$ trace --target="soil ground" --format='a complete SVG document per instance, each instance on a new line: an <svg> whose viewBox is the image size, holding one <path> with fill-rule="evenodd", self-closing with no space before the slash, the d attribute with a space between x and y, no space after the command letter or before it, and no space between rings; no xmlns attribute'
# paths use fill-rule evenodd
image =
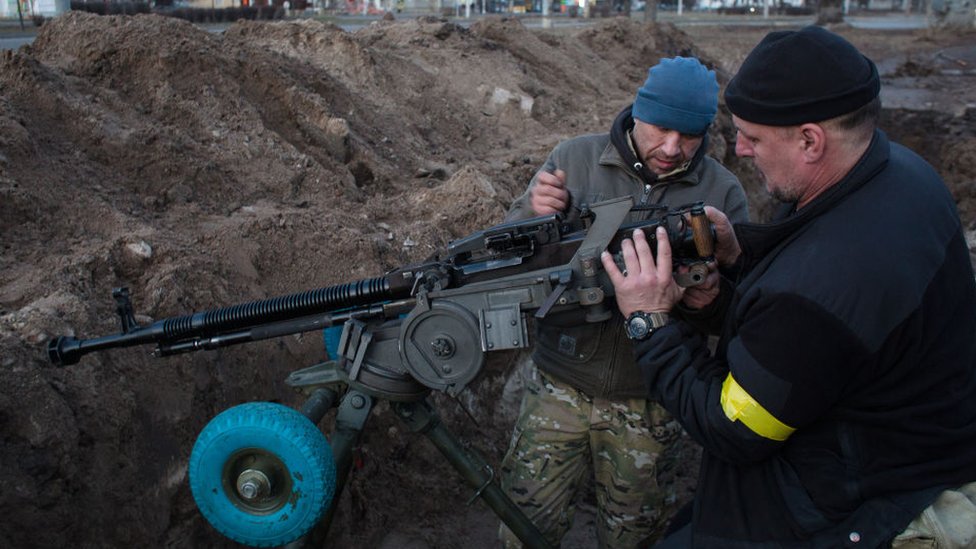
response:
<svg viewBox="0 0 976 549"><path fill-rule="evenodd" d="M110 288L127 285L142 322L381 275L394 267L423 260L452 240L497 222L556 142L579 133L604 131L661 56L696 55L718 70L722 84L770 27L649 25L618 17L571 29L529 29L514 19L486 18L466 28L436 17L378 21L352 33L317 21L239 22L216 34L185 22L156 16L108 17L71 13L44 24L32 45L0 53L0 462L0 547L235 547L201 519L187 486L187 460L196 436L211 417L236 404L259 399L299 406L302 398L282 382L288 373L324 358L318 333L162 359L151 358L145 347L95 354L70 367L56 368L47 362L45 344L54 335L90 337L119 331ZM425 438L406 431L381 401L364 434L326 545L337 547L493 547L496 521L482 502L465 505L472 492ZM959 31L882 31L835 27L877 62L883 77L884 128L893 138L914 148L939 169L954 194L972 243L976 230L976 34ZM478 381L455 401L437 393L430 398L450 429L496 466L503 454L519 403L518 355L493 353ZM734 159L732 129L725 113L713 129L712 152L739 174L749 194L754 218L763 219L769 204L749 164ZM567 547L593 547L591 500L585 493ZM684 445L682 501L692 495L696 449Z"/></svg>

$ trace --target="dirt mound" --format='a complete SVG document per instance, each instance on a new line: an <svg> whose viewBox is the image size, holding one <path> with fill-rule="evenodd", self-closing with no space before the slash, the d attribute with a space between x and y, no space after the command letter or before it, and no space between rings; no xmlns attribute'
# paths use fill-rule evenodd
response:
<svg viewBox="0 0 976 549"><path fill-rule="evenodd" d="M33 45L0 53L0 236L0 464L0 546L234 546L208 526L195 509L186 483L187 455L206 421L231 405L256 400L301 403L281 381L289 372L322 359L321 338L315 333L164 360L149 359L145 348L88 356L78 365L61 369L48 365L43 345L54 334L90 337L119 330L109 289L128 285L142 322L376 276L396 266L424 259L453 239L497 222L556 141L579 133L604 131L661 56L696 55L718 70L722 83L739 62L724 49L704 50L684 31L617 18L573 30L530 30L514 19L487 18L465 27L437 18L375 22L353 33L323 22L238 22L222 33L209 32L182 20L147 15L105 17L72 12L45 24ZM463 507L471 492L431 445L396 422L386 403L380 403L356 452L356 467L338 510L330 541L334 546L492 546L496 521L481 504ZM433 395L446 424L496 465L504 450L518 404L515 355L492 355L480 382L456 401ZM886 120L896 138L911 137L919 125L927 131L914 142L952 183L970 230L974 232L973 115L895 111ZM768 208L749 166L733 159L733 129L725 116L712 129L712 152L741 174L759 218ZM948 129L947 141L925 140Z"/></svg>

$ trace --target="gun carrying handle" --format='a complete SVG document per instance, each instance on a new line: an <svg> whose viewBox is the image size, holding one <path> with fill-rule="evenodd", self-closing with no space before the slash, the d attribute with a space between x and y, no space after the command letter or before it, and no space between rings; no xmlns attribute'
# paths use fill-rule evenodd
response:
<svg viewBox="0 0 976 549"><path fill-rule="evenodd" d="M693 207L690 212L689 221L691 228L696 249L700 258L712 258L714 255L714 236L708 219L705 213L704 206L699 204Z"/></svg>

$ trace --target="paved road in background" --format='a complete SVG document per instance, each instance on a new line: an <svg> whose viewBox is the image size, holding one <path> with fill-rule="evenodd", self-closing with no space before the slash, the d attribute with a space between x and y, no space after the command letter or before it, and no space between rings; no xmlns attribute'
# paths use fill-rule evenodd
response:
<svg viewBox="0 0 976 549"><path fill-rule="evenodd" d="M679 16L673 12L660 12L657 21L673 23L679 27L686 25L798 26L813 23L813 16L773 17L765 18L760 14L745 16L733 16L693 12ZM846 22L854 27L873 29L904 30L925 28L928 24L924 15L883 14L885 15L863 15L846 17ZM37 29L28 23L22 31L17 21L0 20L0 50L12 50L33 42ZM546 18L532 15L521 17L523 24L530 28L554 28L581 27L600 21L600 19L572 18L562 15ZM361 16L336 16L328 19L348 31L355 31L380 18ZM449 18L454 22L466 26L483 16L474 16L467 18L462 17ZM228 24L207 26L211 32L222 32ZM635 12L634 17L638 18L643 14ZM407 16L423 15L419 13Z"/></svg>
<svg viewBox="0 0 976 549"><path fill-rule="evenodd" d="M33 35L28 37L0 38L0 50L7 50L16 49L23 45L31 43L34 39Z"/></svg>

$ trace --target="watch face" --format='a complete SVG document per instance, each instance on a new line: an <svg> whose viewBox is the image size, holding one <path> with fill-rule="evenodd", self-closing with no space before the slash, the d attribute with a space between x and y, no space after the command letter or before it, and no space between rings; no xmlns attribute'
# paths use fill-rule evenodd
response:
<svg viewBox="0 0 976 549"><path fill-rule="evenodd" d="M637 316L629 319L627 326L629 336L633 339L641 339L648 333L649 327L648 320L641 316Z"/></svg>

